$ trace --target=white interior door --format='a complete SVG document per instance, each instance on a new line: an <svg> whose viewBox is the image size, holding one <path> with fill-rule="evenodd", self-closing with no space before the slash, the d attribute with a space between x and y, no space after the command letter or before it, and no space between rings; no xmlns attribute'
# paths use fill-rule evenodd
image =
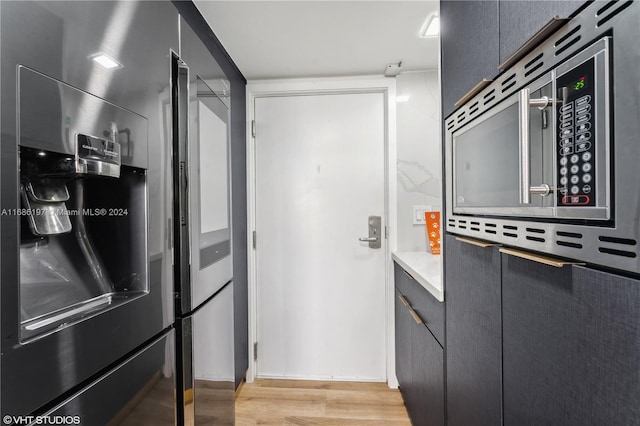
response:
<svg viewBox="0 0 640 426"><path fill-rule="evenodd" d="M256 204L257 338L259 346L256 371L258 377L316 378L343 380L386 380L385 313L385 238L380 249L371 248L358 238L368 236L368 216L382 216L382 230L385 226L385 177L385 99L383 93L360 93L269 97L255 98L254 113L256 124L255 152Z"/></svg>

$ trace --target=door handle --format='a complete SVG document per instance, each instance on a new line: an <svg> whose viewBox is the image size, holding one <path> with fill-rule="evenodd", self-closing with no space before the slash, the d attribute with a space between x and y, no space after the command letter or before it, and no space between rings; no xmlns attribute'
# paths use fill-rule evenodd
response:
<svg viewBox="0 0 640 426"><path fill-rule="evenodd" d="M530 108L533 107L543 110L554 103L554 101L545 96L539 99L530 99L530 88L524 88L519 93L519 114L518 118L520 142L519 147L519 165L520 169L519 184L519 200L520 204L531 204L531 194L536 194L546 196L551 193L551 187L547 184L543 184L539 186L530 186L531 176L530 129Z"/></svg>
<svg viewBox="0 0 640 426"><path fill-rule="evenodd" d="M368 237L363 237L359 238L359 242L367 242L369 247L376 249L381 248L381 216L368 216Z"/></svg>

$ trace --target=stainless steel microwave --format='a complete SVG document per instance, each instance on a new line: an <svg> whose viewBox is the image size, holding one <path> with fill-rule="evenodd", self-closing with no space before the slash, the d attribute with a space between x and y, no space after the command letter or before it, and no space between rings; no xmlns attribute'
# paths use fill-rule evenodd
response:
<svg viewBox="0 0 640 426"><path fill-rule="evenodd" d="M605 9L603 3L596 2L587 6L573 19L468 101L445 121L446 230L450 232L619 269L640 273L640 127L639 100L640 32L637 26L640 3L612 3Z"/></svg>

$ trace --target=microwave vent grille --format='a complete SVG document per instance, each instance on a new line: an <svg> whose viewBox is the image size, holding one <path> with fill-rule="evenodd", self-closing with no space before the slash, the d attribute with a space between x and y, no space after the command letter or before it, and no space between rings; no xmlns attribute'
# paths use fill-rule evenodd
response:
<svg viewBox="0 0 640 426"><path fill-rule="evenodd" d="M518 238L518 235L514 233L508 232L503 232L503 236L504 236L512 238Z"/></svg>
<svg viewBox="0 0 640 426"><path fill-rule="evenodd" d="M455 125L455 121L453 120L452 120L447 123L447 130L451 130Z"/></svg>
<svg viewBox="0 0 640 426"><path fill-rule="evenodd" d="M539 243L543 243L546 241L545 239L540 237L530 236L529 235L525 237L528 241L539 242Z"/></svg>
<svg viewBox="0 0 640 426"><path fill-rule="evenodd" d="M544 66L544 62L542 59L545 53L541 53L527 63L524 67L525 72L524 76L527 77L532 74L537 70Z"/></svg>
<svg viewBox="0 0 640 426"><path fill-rule="evenodd" d="M614 17L633 3L634 2L630 0L625 2L619 7L612 11L607 15L598 21L596 26L599 27ZM621 3L618 1L611 1L596 12L596 17L599 17L613 6Z"/></svg>
<svg viewBox="0 0 640 426"><path fill-rule="evenodd" d="M495 89L492 89L483 96L483 106L485 106L489 104L493 101L495 100Z"/></svg>
<svg viewBox="0 0 640 426"><path fill-rule="evenodd" d="M606 246L599 246L598 249L600 253L628 258L637 258L636 248L637 246L637 241L633 239L621 238L600 235L598 239L600 242L609 244Z"/></svg>
<svg viewBox="0 0 640 426"><path fill-rule="evenodd" d="M579 33L582 27L579 25L570 31L565 35L559 39L553 44L556 49L555 55L556 57L560 55L568 49L575 44L581 39L581 35Z"/></svg>
<svg viewBox="0 0 640 426"><path fill-rule="evenodd" d="M479 109L478 107L479 101L477 101L470 105L469 110L469 115L470 117L477 113L478 109Z"/></svg>
<svg viewBox="0 0 640 426"><path fill-rule="evenodd" d="M556 243L559 246L572 248L577 249L582 249L583 247L583 245L579 243L572 242L560 240L557 240Z"/></svg>
<svg viewBox="0 0 640 426"><path fill-rule="evenodd" d="M501 92L504 93L512 87L516 85L517 81L516 78L515 80L516 75L515 73L509 77L504 80L501 84L502 87Z"/></svg>
<svg viewBox="0 0 640 426"><path fill-rule="evenodd" d="M466 112L461 112L457 117L457 123L459 124L465 121L466 119Z"/></svg>

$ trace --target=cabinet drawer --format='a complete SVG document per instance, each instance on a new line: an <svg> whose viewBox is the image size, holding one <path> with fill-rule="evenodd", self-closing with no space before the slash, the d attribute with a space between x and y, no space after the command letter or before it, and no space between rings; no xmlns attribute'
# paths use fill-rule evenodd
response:
<svg viewBox="0 0 640 426"><path fill-rule="evenodd" d="M444 348L444 305L436 299L419 283L408 273L396 263L394 263L395 273L395 284L400 293L405 297L413 309L420 317L438 341Z"/></svg>

